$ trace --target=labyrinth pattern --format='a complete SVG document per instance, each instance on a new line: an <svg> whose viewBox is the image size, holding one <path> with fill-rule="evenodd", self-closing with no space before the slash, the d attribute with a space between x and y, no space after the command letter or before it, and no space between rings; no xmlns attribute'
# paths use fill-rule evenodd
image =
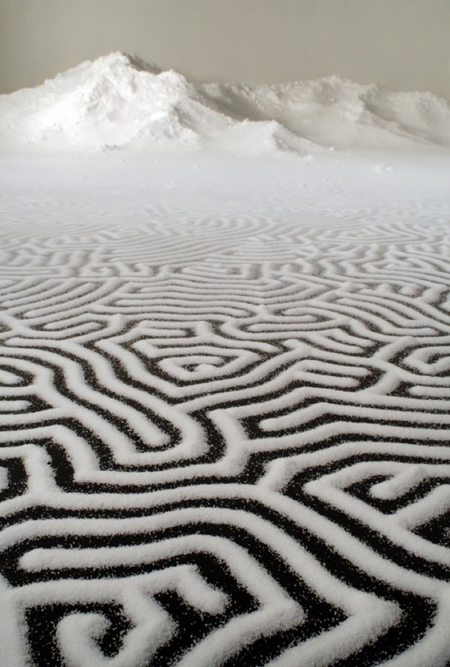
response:
<svg viewBox="0 0 450 667"><path fill-rule="evenodd" d="M134 225L118 225L111 210L73 226L60 201L58 213L41 217L32 202L8 213L0 253L0 365L1 635L4 667L160 667L361 666L432 667L450 665L450 449L449 445L450 353L450 238L447 211L439 210L428 220L418 205L405 215L391 207L388 221L365 209L324 207L322 219L286 206L281 220L260 215L186 216L162 208L144 212Z"/></svg>

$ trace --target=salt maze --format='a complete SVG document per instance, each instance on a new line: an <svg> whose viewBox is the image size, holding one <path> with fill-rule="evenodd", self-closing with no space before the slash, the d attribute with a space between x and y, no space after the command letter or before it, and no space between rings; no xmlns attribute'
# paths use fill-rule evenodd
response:
<svg viewBox="0 0 450 667"><path fill-rule="evenodd" d="M132 204L126 197L118 214L116 201L90 214L87 198L75 232L68 201L37 192L6 206L0 261L0 321L1 589L5 665L103 667L320 666L394 665L398 667L450 665L448 630L450 614L450 449L448 445L450 382L449 207L385 202L383 210L355 205L352 194L323 187L324 206L320 216L305 203L245 210L230 203L224 214L187 214L175 205L140 209L125 225L118 222Z"/></svg>

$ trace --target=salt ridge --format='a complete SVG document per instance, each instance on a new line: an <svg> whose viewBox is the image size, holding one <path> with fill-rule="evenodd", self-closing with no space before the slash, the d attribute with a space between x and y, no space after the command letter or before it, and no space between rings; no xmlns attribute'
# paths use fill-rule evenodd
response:
<svg viewBox="0 0 450 667"><path fill-rule="evenodd" d="M214 667L229 664L287 667L350 664L414 667L449 665L450 555L447 528L450 503L449 381L450 317L448 160L395 158L391 171L374 172L371 160L239 160L210 157L111 155L75 159L58 156L4 160L3 230L0 251L0 422L0 514L6 523L0 535L0 654L8 667L66 664L75 667L141 667L145 664Z"/></svg>
<svg viewBox="0 0 450 667"><path fill-rule="evenodd" d="M361 85L334 76L312 81L273 85L230 83L194 84L175 71L163 71L135 56L117 52L81 64L34 88L0 96L0 145L5 149L35 147L98 150L133 148L172 149L209 149L250 154L286 151L302 154L320 153L326 148L386 148L430 145L450 146L450 103L430 93L411 93L393 92L374 85Z"/></svg>

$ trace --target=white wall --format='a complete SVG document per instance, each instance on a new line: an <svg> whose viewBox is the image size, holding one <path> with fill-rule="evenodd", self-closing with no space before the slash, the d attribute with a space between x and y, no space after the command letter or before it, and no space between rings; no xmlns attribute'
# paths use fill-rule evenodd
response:
<svg viewBox="0 0 450 667"><path fill-rule="evenodd" d="M430 90L450 99L450 0L0 0L0 92L6 92L36 84L82 61L116 50L132 52L164 68L174 68L197 80L220 80L229 79L262 82L277 82L318 77L336 73L363 83L377 82L395 89L412 90Z"/></svg>

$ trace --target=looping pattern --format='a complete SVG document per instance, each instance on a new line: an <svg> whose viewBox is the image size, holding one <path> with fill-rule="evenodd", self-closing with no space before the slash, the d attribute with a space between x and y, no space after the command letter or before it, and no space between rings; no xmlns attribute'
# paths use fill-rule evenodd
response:
<svg viewBox="0 0 450 667"><path fill-rule="evenodd" d="M282 216L253 211L229 211L223 218L193 214L189 221L174 209L137 210L134 224L116 225L114 206L89 217L90 201L76 234L71 223L47 206L46 221L35 225L40 210L9 210L15 225L5 236L0 253L0 491L2 571L0 600L5 665L65 665L81 667L202 666L394 665L398 667L449 664L450 530L449 370L450 366L449 238L442 205L429 220L419 204L410 207L406 222L392 204L389 224L371 209L355 207L351 196L324 183L322 218L312 220L306 196L302 208L285 202Z"/></svg>

